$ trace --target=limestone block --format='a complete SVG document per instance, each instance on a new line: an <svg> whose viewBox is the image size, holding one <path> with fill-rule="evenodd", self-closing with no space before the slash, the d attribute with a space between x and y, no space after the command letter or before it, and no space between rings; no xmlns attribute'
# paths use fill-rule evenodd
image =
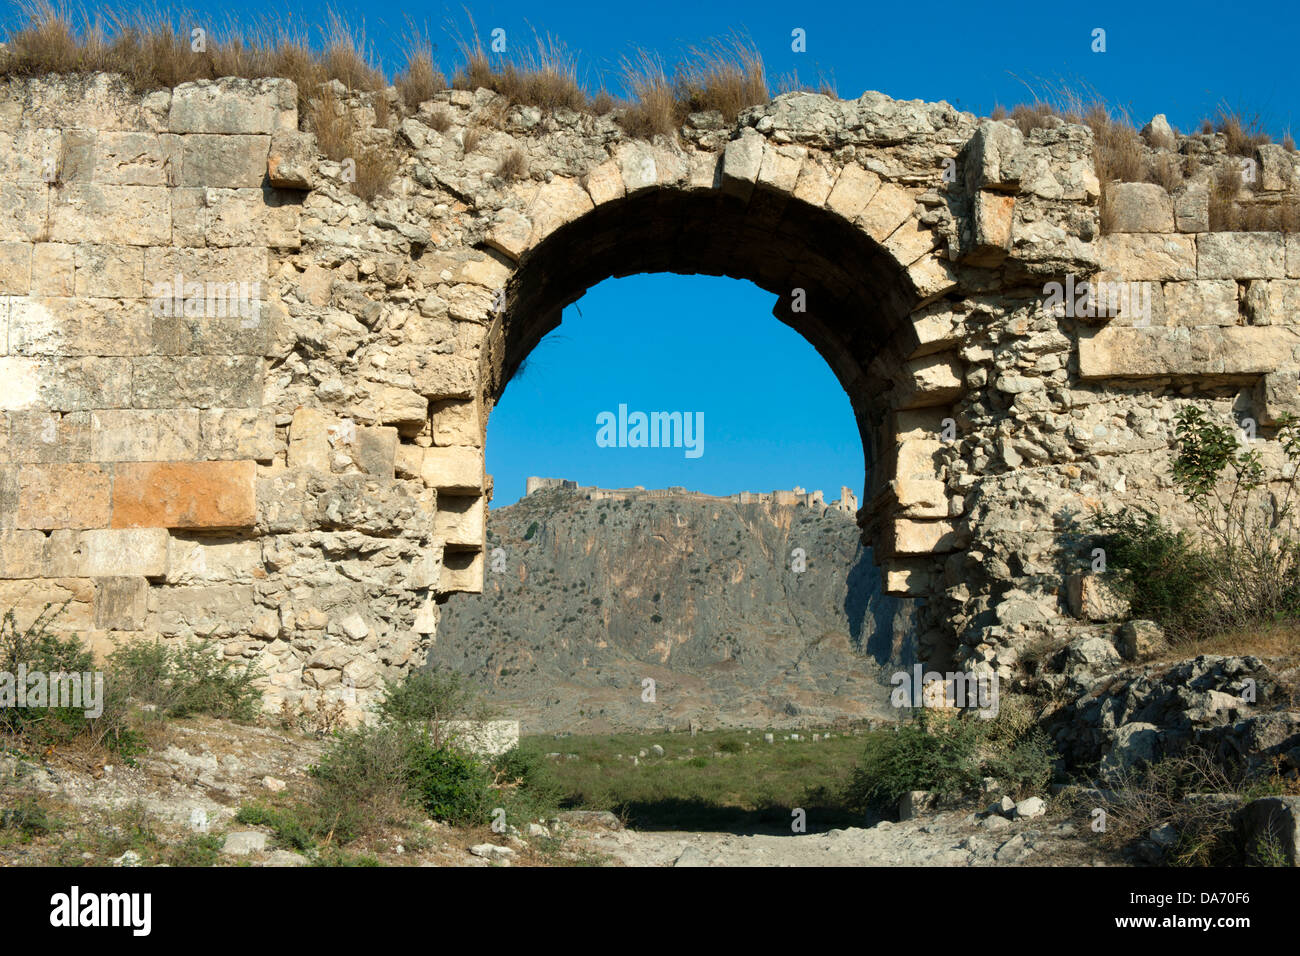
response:
<svg viewBox="0 0 1300 956"><path fill-rule="evenodd" d="M162 186L122 186L95 184L67 185L52 192L49 203L49 239L55 242L119 244L140 246L161 245L169 242L171 237L171 203L167 188ZM0 239L5 238L0 227Z"/></svg>
<svg viewBox="0 0 1300 956"><path fill-rule="evenodd" d="M49 200L49 187L44 183L24 183L0 182L0 242L32 242L44 239L48 226Z"/></svg>
<svg viewBox="0 0 1300 956"><path fill-rule="evenodd" d="M208 409L199 412L200 452L193 457L209 460L251 459L258 461L268 461L276 456L282 447L276 436L274 418L256 409Z"/></svg>
<svg viewBox="0 0 1300 956"><path fill-rule="evenodd" d="M66 182L65 174L68 167L68 151L59 129L21 127L10 134L0 136L0 179L6 182L23 183L46 183L57 179ZM94 131L75 131L81 135L88 137L93 144Z"/></svg>
<svg viewBox="0 0 1300 956"><path fill-rule="evenodd" d="M1294 173L1291 153L1282 145L1269 143L1256 146L1255 156L1258 166L1258 189L1263 192L1278 192L1290 189L1293 183Z"/></svg>
<svg viewBox="0 0 1300 956"><path fill-rule="evenodd" d="M446 400L432 403L432 428L434 444L440 446L480 446L483 439L477 400Z"/></svg>
<svg viewBox="0 0 1300 956"><path fill-rule="evenodd" d="M960 534L950 520L918 520L907 518L898 518L889 523L886 538L887 554L913 555L950 552L962 546L963 542Z"/></svg>
<svg viewBox="0 0 1300 956"><path fill-rule="evenodd" d="M797 184L807 150L801 147L781 146L765 141L760 167L756 179L756 184L777 192L788 194L793 192Z"/></svg>
<svg viewBox="0 0 1300 956"><path fill-rule="evenodd" d="M25 631L42 615L48 617L50 607L63 608L51 627L56 633L71 631L83 632L93 627L94 584L91 580L76 578L61 578L36 581L0 581L0 607L13 611L18 630Z"/></svg>
<svg viewBox="0 0 1300 956"><path fill-rule="evenodd" d="M1188 184L1174 197L1176 228L1179 233L1201 233L1209 231L1209 188L1205 183Z"/></svg>
<svg viewBox="0 0 1300 956"><path fill-rule="evenodd" d="M1011 246L1012 227L1016 200L1014 195L980 190L972 198L972 240L970 248L964 251L962 260L969 264L983 266L995 266L1004 260Z"/></svg>
<svg viewBox="0 0 1300 956"><path fill-rule="evenodd" d="M226 583L253 584L261 576L264 566L261 541L232 538L216 538L206 534L201 537L190 539L171 535L168 542L166 580L168 584Z"/></svg>
<svg viewBox="0 0 1300 956"><path fill-rule="evenodd" d="M529 242L530 246L535 245L561 227L595 208L590 195L572 178L558 177L541 187L529 211L528 215L534 225Z"/></svg>
<svg viewBox="0 0 1300 956"><path fill-rule="evenodd" d="M875 240L882 243L911 216L916 207L915 196L907 190L891 183L882 183L857 218L857 225L864 230Z"/></svg>
<svg viewBox="0 0 1300 956"><path fill-rule="evenodd" d="M148 608L148 582L145 578L116 576L95 579L94 608L94 622L96 628L107 630L141 630L145 625Z"/></svg>
<svg viewBox="0 0 1300 956"><path fill-rule="evenodd" d="M855 164L848 164L840 173L825 202L825 208L850 221L856 220L880 188L881 184L879 177Z"/></svg>
<svg viewBox="0 0 1300 956"><path fill-rule="evenodd" d="M452 287L446 294L449 316L459 321L485 324L491 321L498 311L497 291L466 283ZM435 358L452 358L452 356L435 356Z"/></svg>
<svg viewBox="0 0 1300 956"><path fill-rule="evenodd" d="M268 274L268 260L266 250L255 248L156 248L146 248L144 256L144 278L147 294L174 297L176 277L180 276L183 284L195 282L219 284L265 282ZM189 299L190 293L182 288L181 295ZM230 299L228 287L217 291L227 293L226 298ZM237 286L235 294L240 294ZM206 289L204 300L206 308Z"/></svg>
<svg viewBox="0 0 1300 956"><path fill-rule="evenodd" d="M645 189L681 182L686 173L685 166L680 155L641 141L625 142L616 149L614 160L618 165L619 175L626 194L630 195Z"/></svg>
<svg viewBox="0 0 1300 956"><path fill-rule="evenodd" d="M449 552L445 555L443 568L438 584L438 592L444 594L456 592L482 593L484 570L484 554L480 551L471 552L465 551Z"/></svg>
<svg viewBox="0 0 1300 956"><path fill-rule="evenodd" d="M1079 344L1079 365L1081 379L1158 377L1172 375L1256 375L1276 370L1280 357L1289 358L1300 345L1300 328L1280 326L1238 326L1222 328L1107 328L1089 337L1081 337Z"/></svg>
<svg viewBox="0 0 1300 956"><path fill-rule="evenodd" d="M12 462L57 463L83 462L92 460L90 434L91 430L90 413L83 411L63 414L32 410L11 412L8 417L9 423L8 446L6 456Z"/></svg>
<svg viewBox="0 0 1300 956"><path fill-rule="evenodd" d="M32 273L33 244L24 242L0 242L0 295L26 295L31 291ZM3 354L4 346L0 343L0 354Z"/></svg>
<svg viewBox="0 0 1300 956"><path fill-rule="evenodd" d="M309 133L286 129L277 129L272 132L267 159L267 177L270 185L276 188L295 190L310 190L313 186L313 165L318 151L315 137Z"/></svg>
<svg viewBox="0 0 1300 956"><path fill-rule="evenodd" d="M482 493L484 485L484 464L482 451L473 447L451 446L425 449L421 472L421 478L427 486L446 492L463 493Z"/></svg>
<svg viewBox="0 0 1300 956"><path fill-rule="evenodd" d="M423 465L424 447L403 443L398 446L395 455L395 477L402 479L418 479L421 475Z"/></svg>
<svg viewBox="0 0 1300 956"><path fill-rule="evenodd" d="M252 527L256 522L256 504L254 488L255 463L251 461L229 462L119 464L115 469L112 497L112 527L219 528Z"/></svg>
<svg viewBox="0 0 1300 956"><path fill-rule="evenodd" d="M414 387L419 394L433 400L450 399L470 399L477 391L478 364L473 358L463 355L445 355L427 354L421 357L419 365L412 372Z"/></svg>
<svg viewBox="0 0 1300 956"><path fill-rule="evenodd" d="M810 154L803 160L793 193L795 198L814 206L821 207L825 205L836 182L836 178L832 170L821 160Z"/></svg>
<svg viewBox="0 0 1300 956"><path fill-rule="evenodd" d="M381 424L395 426L401 433L419 433L429 422L429 400L422 395L408 389L384 386L376 390L374 419ZM425 379L421 387L430 387L430 383Z"/></svg>
<svg viewBox="0 0 1300 956"><path fill-rule="evenodd" d="M905 265L911 264L937 246L940 240L933 230L922 224L916 218L909 218L892 233L884 243L885 248L896 261Z"/></svg>
<svg viewBox="0 0 1300 956"><path fill-rule="evenodd" d="M906 441L939 439L944 433L944 424L951 414L947 408L924 408L922 409L896 411L893 416L894 438L900 442Z"/></svg>
<svg viewBox="0 0 1300 956"><path fill-rule="evenodd" d="M968 190L992 189L999 191L1017 191L1026 166L1026 148L1020 130L1007 122L985 121L980 124L967 147L965 166L965 184Z"/></svg>
<svg viewBox="0 0 1300 956"><path fill-rule="evenodd" d="M40 296L67 297L74 295L75 277L75 245L52 243L36 243L33 248L31 280L31 294Z"/></svg>
<svg viewBox="0 0 1300 956"><path fill-rule="evenodd" d="M960 342L962 331L960 317L953 312L948 304L942 302L926 306L912 313L910 317L911 329L908 357L918 357L957 346Z"/></svg>
<svg viewBox="0 0 1300 956"><path fill-rule="evenodd" d="M80 531L62 539L57 547L52 540L48 553L51 565L48 573L54 576L72 572L53 565L70 564L77 576L108 577L119 575L138 576L144 578L162 577L167 574L169 559L169 534L164 528L139 528L135 529L101 529Z"/></svg>
<svg viewBox="0 0 1300 956"><path fill-rule="evenodd" d="M723 157L715 153L701 152L688 153L686 180L687 189L694 191L720 189L721 185L722 161Z"/></svg>
<svg viewBox="0 0 1300 956"><path fill-rule="evenodd" d="M9 353L15 355L85 356L121 355L130 356L145 354L151 351L151 315L138 301L124 302L117 299L91 298L17 297L9 303Z"/></svg>
<svg viewBox="0 0 1300 956"><path fill-rule="evenodd" d="M946 517L949 511L945 484L941 477L941 467L938 463L943 444L938 438L915 438L900 441L897 446L895 468L891 486L898 504L909 517Z"/></svg>
<svg viewBox="0 0 1300 956"><path fill-rule="evenodd" d="M481 496L457 496L444 494L439 497L434 522L434 536L449 546L466 546L483 547L485 535L485 498Z"/></svg>
<svg viewBox="0 0 1300 956"><path fill-rule="evenodd" d="M1283 278L1286 274L1285 259L1285 239L1281 233L1226 233L1206 233L1197 235L1198 277L1213 279Z"/></svg>
<svg viewBox="0 0 1300 956"><path fill-rule="evenodd" d="M91 182L113 185L166 186L179 171L180 161L180 136L147 132L101 131L95 139L94 162Z"/></svg>
<svg viewBox="0 0 1300 956"><path fill-rule="evenodd" d="M45 560L44 555L46 536L39 530L0 530L0 579L31 579L45 576Z"/></svg>
<svg viewBox="0 0 1300 956"><path fill-rule="evenodd" d="M165 637L225 637L248 633L254 624L258 611L252 586L219 584L182 587L155 588L150 595L148 629L157 631Z"/></svg>
<svg viewBox="0 0 1300 956"><path fill-rule="evenodd" d="M225 78L220 80L185 83L173 88L167 124L172 133L263 134L297 129L297 85L286 79L245 79Z"/></svg>
<svg viewBox="0 0 1300 956"><path fill-rule="evenodd" d="M331 471L332 450L328 430L338 423L337 416L318 408L300 407L295 412L289 429L288 462L289 468L308 468L327 473Z"/></svg>
<svg viewBox="0 0 1300 956"><path fill-rule="evenodd" d="M765 147L767 142L764 136L751 128L744 128L741 136L728 142L724 149L721 174L721 188L724 193L736 196L747 201L751 195L761 167Z"/></svg>
<svg viewBox="0 0 1300 956"><path fill-rule="evenodd" d="M1160 185L1152 183L1127 183L1115 182L1107 184L1105 201L1110 231L1116 233L1172 233L1175 226L1174 205L1170 196Z"/></svg>
<svg viewBox="0 0 1300 956"><path fill-rule="evenodd" d="M1275 425L1283 416L1288 415L1300 419L1300 371L1293 370L1271 371L1264 374L1259 385L1256 403L1261 424L1267 426Z"/></svg>
<svg viewBox="0 0 1300 956"><path fill-rule="evenodd" d="M506 208L498 212L488 233L485 240L489 246L516 260L529 248L529 241L534 227L532 221L514 209Z"/></svg>
<svg viewBox="0 0 1300 956"><path fill-rule="evenodd" d="M1164 280L1189 280L1198 278L1196 240L1191 236L1133 233L1101 235L1096 242L1099 263L1102 269L1119 277L1121 281Z"/></svg>
<svg viewBox="0 0 1300 956"><path fill-rule="evenodd" d="M26 464L19 470L15 527L21 529L100 528L109 525L112 474L98 464L74 463L72 464Z"/></svg>
<svg viewBox="0 0 1300 956"><path fill-rule="evenodd" d="M915 289L921 303L928 303L957 287L957 276L953 263L937 251L924 256L907 267L906 272Z"/></svg>
<svg viewBox="0 0 1300 956"><path fill-rule="evenodd" d="M132 409L102 409L90 413L90 456L92 460L102 462L130 462L192 460L199 457L199 411L187 409L144 410Z"/></svg>
<svg viewBox="0 0 1300 956"><path fill-rule="evenodd" d="M1170 282L1163 285L1165 325L1181 325L1190 327L1207 326L1235 326L1239 318L1237 282L1227 280L1198 280L1187 282Z"/></svg>
<svg viewBox="0 0 1300 956"><path fill-rule="evenodd" d="M144 253L140 247L110 244L104 245L85 244L75 247L74 264L75 270L74 289L77 296L95 296L129 298L139 298L142 294L143 260Z"/></svg>
<svg viewBox="0 0 1300 956"><path fill-rule="evenodd" d="M609 160L588 171L585 176L584 185L594 205L598 206L624 196L626 190L620 171L619 163L614 160Z"/></svg>
<svg viewBox="0 0 1300 956"><path fill-rule="evenodd" d="M223 135L191 134L183 137L181 168L178 184L182 186L195 186L232 188L261 186L267 175L270 137L259 135Z"/></svg>
<svg viewBox="0 0 1300 956"><path fill-rule="evenodd" d="M910 409L949 404L963 392L963 384L960 361L954 353L942 353L911 360L903 366L896 381L898 387L895 407L899 409Z"/></svg>
<svg viewBox="0 0 1300 956"><path fill-rule="evenodd" d="M56 162L47 154L44 160L46 167L45 175L56 174L58 180L64 184L93 182L95 178L98 133L91 129L64 129L61 136L60 151ZM32 149L27 152L29 165L41 153ZM18 180L42 178L38 175L24 176L20 173ZM165 185L164 181L153 185Z"/></svg>
<svg viewBox="0 0 1300 956"><path fill-rule="evenodd" d="M301 246L301 235L299 229L300 205L286 200L289 194L269 188L203 189L174 189L173 206L174 228L180 229L186 217L192 218L195 232L201 231L201 241L188 241L177 244L219 247L245 247L268 246L281 249L295 249ZM192 197L194 201L183 215L177 210L180 197ZM256 274L243 278L254 279L261 277Z"/></svg>
<svg viewBox="0 0 1300 956"><path fill-rule="evenodd" d="M132 372L129 364L117 358L86 358L54 359L23 357L0 357L0 410L14 410L40 408L56 412L79 411L94 408L111 408L131 405Z"/></svg>
<svg viewBox="0 0 1300 956"><path fill-rule="evenodd" d="M1243 301L1244 312L1252 325L1291 325L1300 324L1300 281L1287 279L1283 280L1250 280Z"/></svg>
<svg viewBox="0 0 1300 956"><path fill-rule="evenodd" d="M1066 604L1071 614L1082 620L1100 622L1123 619L1128 613L1129 607L1128 602L1113 591L1098 574L1076 573L1067 577L1065 590Z"/></svg>
<svg viewBox="0 0 1300 956"><path fill-rule="evenodd" d="M261 405L264 373L262 360L255 356L202 356L198 357L146 357L133 360L131 364L132 388L131 405L138 408L166 408L189 407L204 409L210 408L255 407Z"/></svg>
<svg viewBox="0 0 1300 956"><path fill-rule="evenodd" d="M392 427L361 427L356 429L356 440L350 448L354 462L364 473L393 479L395 471L395 460L399 439L398 429Z"/></svg>
<svg viewBox="0 0 1300 956"><path fill-rule="evenodd" d="M452 272L451 281L458 283L469 283L493 290L504 289L507 282L514 271L513 266L509 261L493 254L471 254L471 256L459 262Z"/></svg>
<svg viewBox="0 0 1300 956"><path fill-rule="evenodd" d="M1286 250L1285 255L1286 273L1289 278L1300 278L1300 234L1289 234L1286 238Z"/></svg>
<svg viewBox="0 0 1300 956"><path fill-rule="evenodd" d="M890 559L883 562L883 589L886 594L900 596L924 596L931 592L933 585L933 575L929 562L904 559Z"/></svg>

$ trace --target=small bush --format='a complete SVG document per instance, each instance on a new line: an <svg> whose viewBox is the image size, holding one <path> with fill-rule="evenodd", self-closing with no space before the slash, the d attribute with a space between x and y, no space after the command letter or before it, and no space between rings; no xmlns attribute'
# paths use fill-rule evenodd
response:
<svg viewBox="0 0 1300 956"><path fill-rule="evenodd" d="M523 153L517 149L513 149L501 159L496 172L498 177L508 181L526 178L528 171L526 159Z"/></svg>
<svg viewBox="0 0 1300 956"><path fill-rule="evenodd" d="M869 737L865 752L853 772L845 802L856 808L892 809L904 794L913 790L928 790L943 798L955 797L979 787L982 778L978 758L978 748L982 732L978 719L934 718L922 710L917 719L892 731L877 732Z"/></svg>
<svg viewBox="0 0 1300 956"><path fill-rule="evenodd" d="M420 737L410 756L411 787L420 807L433 818L454 824L467 825L481 824L488 819L490 810L490 779L487 769L473 757L446 747L434 747L426 737Z"/></svg>
<svg viewBox="0 0 1300 956"><path fill-rule="evenodd" d="M395 85L404 104L408 110L415 111L422 103L432 99L434 94L448 88L446 78L436 66L434 61L432 47L426 40L408 51L405 69L395 80Z"/></svg>
<svg viewBox="0 0 1300 956"><path fill-rule="evenodd" d="M108 657L110 679L126 693L142 702L154 705L161 716L177 718L199 715L248 721L256 718L261 706L261 693L254 685L256 673L250 665L237 667L214 653L216 648L198 641L169 647L160 641L149 642L137 641L117 647Z"/></svg>

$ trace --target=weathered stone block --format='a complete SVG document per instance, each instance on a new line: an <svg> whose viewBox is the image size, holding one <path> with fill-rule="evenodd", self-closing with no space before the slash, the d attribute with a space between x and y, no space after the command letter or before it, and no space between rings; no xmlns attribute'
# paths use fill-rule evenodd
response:
<svg viewBox="0 0 1300 956"><path fill-rule="evenodd" d="M19 529L98 528L109 525L112 477L109 471L96 464L24 464L18 476L18 501L15 525Z"/></svg>
<svg viewBox="0 0 1300 956"><path fill-rule="evenodd" d="M199 412L191 409L172 409L154 410L123 409L119 410L100 410L90 413L90 437L91 459L102 462L184 461L199 458Z"/></svg>
<svg viewBox="0 0 1300 956"><path fill-rule="evenodd" d="M44 534L36 530L0 530L0 579L31 579L45 576L45 566L44 553L46 539Z"/></svg>
<svg viewBox="0 0 1300 956"><path fill-rule="evenodd" d="M943 520L931 521L900 518L891 522L887 533L886 544L888 554L911 555L949 552L960 548L964 541L952 522Z"/></svg>
<svg viewBox="0 0 1300 956"><path fill-rule="evenodd" d="M528 217L533 223L533 230L528 245L535 245L558 229L593 209L594 205L586 190L574 179L558 177L542 187L529 210Z"/></svg>
<svg viewBox="0 0 1300 956"><path fill-rule="evenodd" d="M1193 327L1206 326L1231 326L1237 324L1239 317L1237 282L1229 280L1197 280L1197 281L1164 283L1163 289L1165 324Z"/></svg>
<svg viewBox="0 0 1300 956"><path fill-rule="evenodd" d="M1258 166L1258 188L1263 192L1277 192L1289 190L1293 184L1294 172L1291 152L1281 145L1269 143L1256 146L1255 156Z"/></svg>
<svg viewBox="0 0 1300 956"><path fill-rule="evenodd" d="M881 182L879 177L854 163L844 166L826 200L825 208L849 221L856 220L881 187Z"/></svg>
<svg viewBox="0 0 1300 956"><path fill-rule="evenodd" d="M1205 233L1197 236L1198 276L1202 278L1223 279L1282 278L1286 276L1285 259L1285 239L1281 233Z"/></svg>
<svg viewBox="0 0 1300 956"><path fill-rule="evenodd" d="M484 554L480 551L454 551L445 553L443 567L438 583L438 591L443 594L457 592L482 593L484 570ZM421 633L431 633L436 620L435 616L426 626L430 629Z"/></svg>
<svg viewBox="0 0 1300 956"><path fill-rule="evenodd" d="M94 621L97 628L108 630L141 630L145 625L148 608L148 581L139 577L103 577L95 580L94 609Z"/></svg>
<svg viewBox="0 0 1300 956"><path fill-rule="evenodd" d="M15 355L79 356L136 355L148 353L152 318L147 308L138 301L125 302L107 298L78 298L20 297L11 300L9 311L9 352Z"/></svg>
<svg viewBox="0 0 1300 956"><path fill-rule="evenodd" d="M803 161L793 194L795 198L814 206L821 207L825 205L836 182L835 175L825 162L810 153Z"/></svg>
<svg viewBox="0 0 1300 956"><path fill-rule="evenodd" d="M91 580L74 578L60 578L35 581L24 580L0 581L0 607L13 611L18 630L25 631L41 616L48 618L50 607L62 609L50 628L56 633L65 634L70 631L83 633L93 627L93 610L94 586Z"/></svg>
<svg viewBox="0 0 1300 956"><path fill-rule="evenodd" d="M225 188L260 187L267 176L270 136L250 135L221 135L191 134L184 137L179 185Z"/></svg>
<svg viewBox="0 0 1300 956"><path fill-rule="evenodd" d="M972 240L969 249L964 250L962 261L974 265L994 267L1004 260L1011 246L1012 227L1016 200L1014 195L980 190L972 198Z"/></svg>
<svg viewBox="0 0 1300 956"><path fill-rule="evenodd" d="M295 190L307 190L313 187L313 166L317 152L315 137L309 133L296 130L278 129L272 132L267 161L267 174L270 185L274 187Z"/></svg>
<svg viewBox="0 0 1300 956"><path fill-rule="evenodd" d="M211 460L248 459L259 461L269 461L280 451L281 445L276 436L274 418L256 409L210 409L200 412L200 453L196 457Z"/></svg>
<svg viewBox="0 0 1300 956"><path fill-rule="evenodd" d="M91 455L91 414L85 411L62 414L32 410L11 412L9 416L10 425L7 458L15 462L50 463L66 463L98 460Z"/></svg>
<svg viewBox="0 0 1300 956"><path fill-rule="evenodd" d="M598 206L623 197L627 191L622 178L618 162L614 160L610 160L596 166L586 174L584 185L594 205Z"/></svg>
<svg viewBox="0 0 1300 956"><path fill-rule="evenodd" d="M45 183L26 183L0 182L0 242L34 242L42 238L48 226L49 188Z"/></svg>
<svg viewBox="0 0 1300 956"><path fill-rule="evenodd" d="M498 212L492 226L485 239L486 244L517 261L529 247L529 240L532 235L534 226L531 220L514 209L507 208Z"/></svg>
<svg viewBox="0 0 1300 956"><path fill-rule="evenodd" d="M1175 198L1175 217L1177 230L1181 233L1200 233L1209 231L1209 190L1207 185L1199 183L1186 186Z"/></svg>
<svg viewBox="0 0 1300 956"><path fill-rule="evenodd" d="M200 357L147 357L136 359L131 363L132 391L130 404L138 408L173 408L184 407L205 408L257 407L261 405L263 382L263 361L256 356L204 356Z"/></svg>
<svg viewBox="0 0 1300 956"><path fill-rule="evenodd" d="M724 193L736 196L747 201L753 192L754 186L761 168L764 151L767 142L764 136L751 128L745 128L739 138L728 141L724 149L721 173L721 188Z"/></svg>
<svg viewBox="0 0 1300 956"><path fill-rule="evenodd" d="M1267 327L1238 326L1222 328L1109 328L1079 340L1079 365L1081 378L1138 378L1174 375L1256 375L1275 370L1280 356L1290 356L1300 344L1300 328L1275 326Z"/></svg>
<svg viewBox="0 0 1300 956"><path fill-rule="evenodd" d="M478 402L474 400L447 400L434 402L431 406L433 441L436 446L481 446L483 439L480 423Z"/></svg>
<svg viewBox="0 0 1300 956"><path fill-rule="evenodd" d="M200 537L190 538L171 535L168 540L166 581L170 584L222 583L253 584L263 573L262 545L260 541L204 535Z"/></svg>
<svg viewBox="0 0 1300 956"><path fill-rule="evenodd" d="M128 298L138 298L142 295L143 251L140 247L120 245L88 245L77 245L75 253L75 295L80 296L94 296Z"/></svg>
<svg viewBox="0 0 1300 956"><path fill-rule="evenodd" d="M1127 616L1129 609L1129 603L1113 591L1098 574L1074 573L1066 579L1065 594L1067 607L1072 615L1082 620L1097 622L1117 620Z"/></svg>
<svg viewBox="0 0 1300 956"><path fill-rule="evenodd" d="M55 359L22 357L0 357L0 410L16 410L40 408L58 412L82 411L87 409L121 407L130 404L131 372L129 365L120 359L106 358Z"/></svg>
<svg viewBox="0 0 1300 956"><path fill-rule="evenodd" d="M902 367L896 380L898 391L894 406L899 409L910 409L949 404L963 392L963 386L960 361L954 353L942 353L911 360Z"/></svg>
<svg viewBox="0 0 1300 956"><path fill-rule="evenodd" d="M972 191L987 189L1013 192L1018 190L1025 165L1025 145L1019 129L1006 122L986 121L981 124L969 142L965 163L965 186Z"/></svg>
<svg viewBox="0 0 1300 956"><path fill-rule="evenodd" d="M485 498L481 496L456 496L443 494L439 497L434 522L434 535L448 546L483 546L485 535Z"/></svg>
<svg viewBox="0 0 1300 956"><path fill-rule="evenodd" d="M227 301L231 298L227 284L234 283L266 282L268 270L266 249L248 248L147 248L144 257L144 278L147 294L175 297L176 276L180 276L183 284L195 282L220 284L224 287L218 291L224 294ZM181 295L190 299L190 292L182 287ZM202 297L206 307L207 294L206 289ZM240 293L236 285L235 298Z"/></svg>
<svg viewBox="0 0 1300 956"><path fill-rule="evenodd" d="M889 559L882 564L883 589L886 594L901 596L924 596L930 594L933 586L933 575L929 562L904 559Z"/></svg>
<svg viewBox="0 0 1300 956"><path fill-rule="evenodd" d="M98 134L95 141L93 171L90 178L93 182L114 185L163 186L170 185L180 168L180 136L147 132L126 132L104 131Z"/></svg>
<svg viewBox="0 0 1300 956"><path fill-rule="evenodd" d="M246 585L198 585L200 586L155 588L150 594L150 610L147 626L166 637L199 637L216 638L249 633L257 613L253 588Z"/></svg>
<svg viewBox="0 0 1300 956"><path fill-rule="evenodd" d="M1134 233L1101 235L1096 242L1099 262L1102 269L1119 277L1122 281L1165 280L1175 279L1188 280L1198 278L1196 241L1190 236Z"/></svg>
<svg viewBox="0 0 1300 956"><path fill-rule="evenodd" d="M909 517L946 517L949 511L945 484L941 477L940 453L944 446L938 438L916 438L900 441L897 446L894 477L891 487L899 505Z"/></svg>
<svg viewBox="0 0 1300 956"><path fill-rule="evenodd" d="M27 295L31 288L33 244L24 242L2 242L0 246L0 295ZM3 354L4 346L0 343L0 354Z"/></svg>
<svg viewBox="0 0 1300 956"><path fill-rule="evenodd" d="M1243 301L1244 312L1252 325L1291 325L1300 324L1300 281L1286 279L1282 280L1250 280Z"/></svg>
<svg viewBox="0 0 1300 956"><path fill-rule="evenodd" d="M327 473L331 471L332 449L328 431L338 423L337 416L319 408L301 407L295 411L289 430L288 463L290 468L308 468Z"/></svg>
<svg viewBox="0 0 1300 956"><path fill-rule="evenodd" d="M356 439L351 448L353 460L360 470L368 474L390 478L394 477L396 452L399 442L398 429L391 427L361 427L356 430Z"/></svg>
<svg viewBox="0 0 1300 956"><path fill-rule="evenodd" d="M297 88L292 81L285 79L259 79L253 80L225 78L219 80L185 83L173 88L167 126L173 133L266 134L297 129Z"/></svg>
<svg viewBox="0 0 1300 956"><path fill-rule="evenodd" d="M806 151L803 147L791 146L780 146L767 141L764 145L761 163L756 180L756 185L785 194L791 194L796 187Z"/></svg>
<svg viewBox="0 0 1300 956"><path fill-rule="evenodd" d="M1258 388L1257 407L1261 425L1274 426L1287 414L1300 420L1300 371L1294 370L1271 371L1264 374Z"/></svg>
<svg viewBox="0 0 1300 956"><path fill-rule="evenodd" d="M482 493L484 477L483 456L481 450L469 447L452 446L425 449L421 472L421 476L425 484L440 491L467 493Z"/></svg>
<svg viewBox="0 0 1300 956"><path fill-rule="evenodd" d="M251 527L256 523L256 504L254 486L255 462L231 462L122 464L116 467L112 495L112 527L210 528L215 529Z"/></svg>
<svg viewBox="0 0 1300 956"><path fill-rule="evenodd" d="M1170 196L1160 185L1152 183L1114 182L1106 186L1105 210L1111 232L1121 233L1169 233L1174 231L1175 224L1174 205Z"/></svg>
<svg viewBox="0 0 1300 956"><path fill-rule="evenodd" d="M122 186L87 184L67 186L52 192L49 205L49 237L53 242L120 244L139 246L159 245L171 241L171 203L167 188L162 186Z"/></svg>
<svg viewBox="0 0 1300 956"><path fill-rule="evenodd" d="M33 248L31 283L31 295L65 297L74 295L75 283L74 246L69 244L47 243L36 243Z"/></svg>
<svg viewBox="0 0 1300 956"><path fill-rule="evenodd" d="M875 240L882 243L911 216L916 207L916 197L908 190L890 183L882 183L857 219L857 225L864 230Z"/></svg>
<svg viewBox="0 0 1300 956"><path fill-rule="evenodd" d="M48 555L51 562L50 575L72 574L89 577L109 577L119 575L138 576L144 578L164 577L167 573L169 557L169 534L164 528L141 528L137 529L102 529L82 531L63 538L57 546L52 539Z"/></svg>

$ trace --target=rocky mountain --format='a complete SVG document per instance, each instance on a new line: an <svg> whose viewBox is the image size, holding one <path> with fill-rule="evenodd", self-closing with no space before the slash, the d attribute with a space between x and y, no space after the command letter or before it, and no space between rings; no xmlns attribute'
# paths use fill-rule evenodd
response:
<svg viewBox="0 0 1300 956"><path fill-rule="evenodd" d="M693 720L705 726L796 726L839 718L888 717L888 674L912 664L912 602L881 595L879 571L860 542L853 515L823 505L746 503L683 493L648 492L603 499L587 490L547 489L489 513L484 593L453 595L444 606L430 663L474 675L505 714L523 720L523 732L600 731L683 727ZM796 571L795 548L806 554L806 570Z"/></svg>

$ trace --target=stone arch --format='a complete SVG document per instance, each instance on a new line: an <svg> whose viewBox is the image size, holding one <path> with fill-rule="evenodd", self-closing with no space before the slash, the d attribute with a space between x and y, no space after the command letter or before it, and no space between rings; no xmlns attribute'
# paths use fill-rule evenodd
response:
<svg viewBox="0 0 1300 956"><path fill-rule="evenodd" d="M716 154L680 154L638 143L577 179L556 178L539 189L526 211L503 210L482 245L508 276L493 297L482 350L480 380L483 425L512 375L535 345L560 322L562 309L603 279L647 272L720 275L749 280L778 297L773 313L809 341L832 369L854 408L866 464L858 519L866 541L884 565L888 592L918 596L916 563L950 549L955 540L942 473L941 423L963 391L960 365L944 325L933 317L945 313L958 282L940 251L945 236L924 222L920 191L886 181L854 162L838 168L822 155L799 147L776 146L751 131Z"/></svg>

